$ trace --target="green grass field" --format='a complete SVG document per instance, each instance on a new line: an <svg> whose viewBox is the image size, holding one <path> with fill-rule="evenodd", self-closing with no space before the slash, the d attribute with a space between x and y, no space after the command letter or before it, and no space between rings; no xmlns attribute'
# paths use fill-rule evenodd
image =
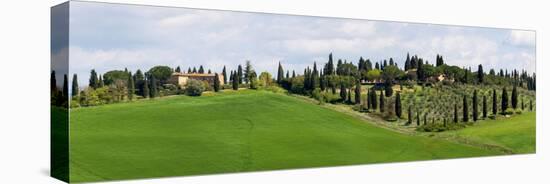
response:
<svg viewBox="0 0 550 184"><path fill-rule="evenodd" d="M474 126L459 130L442 133L442 135L467 141L471 143L501 148L511 153L535 153L536 149L536 112L527 112L520 115L515 115L509 118L499 117L499 120L489 120L481 121Z"/></svg>
<svg viewBox="0 0 550 184"><path fill-rule="evenodd" d="M70 142L70 180L74 182L189 175L232 172L298 168L404 161L497 155L503 153L421 136L410 136L377 127L354 117L303 101L287 95L261 91L246 90L237 92L227 92L199 97L176 96L159 99L75 109L71 110Z"/></svg>

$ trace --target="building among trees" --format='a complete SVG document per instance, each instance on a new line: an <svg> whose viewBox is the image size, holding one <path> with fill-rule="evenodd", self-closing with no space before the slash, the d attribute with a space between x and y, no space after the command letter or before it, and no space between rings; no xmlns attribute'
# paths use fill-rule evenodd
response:
<svg viewBox="0 0 550 184"><path fill-rule="evenodd" d="M213 73L207 74L209 73L182 73L174 72L171 76L168 82L173 84L178 85L183 88L187 83L189 79L199 80L200 81L204 81L211 85L214 85L214 81L216 80L216 75ZM222 75L218 75L219 84L224 86L224 76Z"/></svg>

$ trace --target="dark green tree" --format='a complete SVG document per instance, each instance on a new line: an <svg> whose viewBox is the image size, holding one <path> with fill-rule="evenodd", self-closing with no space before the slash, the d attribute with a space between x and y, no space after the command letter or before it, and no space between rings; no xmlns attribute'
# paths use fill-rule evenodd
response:
<svg viewBox="0 0 550 184"><path fill-rule="evenodd" d="M483 95L483 107L482 105L483 111L483 118L486 119L487 117L487 111L488 113L487 106L487 99L485 95Z"/></svg>
<svg viewBox="0 0 550 184"><path fill-rule="evenodd" d="M204 69L202 65L200 65L199 68L198 73L203 74L204 74Z"/></svg>
<svg viewBox="0 0 550 184"><path fill-rule="evenodd" d="M347 98L347 102L345 103L349 104L352 104L351 95L351 89L346 90L348 91Z"/></svg>
<svg viewBox="0 0 550 184"><path fill-rule="evenodd" d="M63 89L62 94L63 92L63 100L68 100L69 96L68 81L68 79L67 74L64 74Z"/></svg>
<svg viewBox="0 0 550 184"><path fill-rule="evenodd" d="M227 78L226 67L225 64L222 70L222 74L224 81L223 79L225 85L226 83L227 85L228 80L227 82Z"/></svg>
<svg viewBox="0 0 550 184"><path fill-rule="evenodd" d="M242 84L243 82L243 73L242 66L240 65L238 65L238 68L236 78L239 84Z"/></svg>
<svg viewBox="0 0 550 184"><path fill-rule="evenodd" d="M77 74L73 74L72 83L71 94L74 98L75 97L79 95L79 88L78 83Z"/></svg>
<svg viewBox="0 0 550 184"><path fill-rule="evenodd" d="M412 123L412 108L413 107L409 106L408 111L408 118L407 125L413 124Z"/></svg>
<svg viewBox="0 0 550 184"><path fill-rule="evenodd" d="M277 76L277 82L278 84L282 84L283 79L284 71L280 62L279 61Z"/></svg>
<svg viewBox="0 0 550 184"><path fill-rule="evenodd" d="M463 116L462 121L464 122L468 122L469 117L468 116L468 111L469 113L468 108L467 97L465 94L463 97Z"/></svg>
<svg viewBox="0 0 550 184"><path fill-rule="evenodd" d="M153 98L157 97L158 95L157 81L154 75L151 75L150 78L150 84L151 82L150 87L151 85L150 90L150 97Z"/></svg>
<svg viewBox="0 0 550 184"><path fill-rule="evenodd" d="M56 78L55 74L56 75L54 70L52 70L50 80L51 94L53 95L58 91L57 88Z"/></svg>
<svg viewBox="0 0 550 184"><path fill-rule="evenodd" d="M215 73L215 78L213 84L214 82L214 90L215 92L219 92L220 88L220 79L218 73Z"/></svg>
<svg viewBox="0 0 550 184"><path fill-rule="evenodd" d="M512 107L514 110L517 109L518 105L518 93L516 85L514 85L513 88L511 98Z"/></svg>
<svg viewBox="0 0 550 184"><path fill-rule="evenodd" d="M103 77L100 75L99 76L98 82L99 80L98 85L97 87L100 88L105 86L105 82L103 81L105 81Z"/></svg>
<svg viewBox="0 0 550 184"><path fill-rule="evenodd" d="M162 84L165 84L167 81L171 76L173 72L173 69L167 66L156 66L148 70L146 73L151 76L154 76L155 80L156 80ZM105 80L105 75L104 78ZM125 77L124 79L126 79ZM150 82L152 82L151 80Z"/></svg>
<svg viewBox="0 0 550 184"><path fill-rule="evenodd" d="M401 100L399 91L396 95L395 108L395 112L397 117L401 118L402 117L402 113Z"/></svg>
<svg viewBox="0 0 550 184"><path fill-rule="evenodd" d="M474 122L478 120L478 103L477 90L474 90L473 99L472 97L473 105L472 103L473 110L472 114L473 116L473 120Z"/></svg>
<svg viewBox="0 0 550 184"><path fill-rule="evenodd" d="M196 67L193 67L193 69L191 73L197 73L197 71Z"/></svg>
<svg viewBox="0 0 550 184"><path fill-rule="evenodd" d="M483 84L484 80L484 74L482 65L480 64L478 67L477 76L478 82L479 84Z"/></svg>
<svg viewBox="0 0 550 184"><path fill-rule="evenodd" d="M189 66L187 73L193 73L193 72Z"/></svg>
<svg viewBox="0 0 550 184"><path fill-rule="evenodd" d="M127 81L128 94L128 98L130 101L133 100L133 97L135 93L135 89L134 82L131 72L129 72L128 83Z"/></svg>
<svg viewBox="0 0 550 184"><path fill-rule="evenodd" d="M342 85L341 83L340 88L340 97L343 103L346 99L347 97L346 89L343 83Z"/></svg>
<svg viewBox="0 0 550 184"><path fill-rule="evenodd" d="M502 91L501 102L501 111L504 115L505 113L505 112L508 107L508 98L509 100L506 88L504 87Z"/></svg>
<svg viewBox="0 0 550 184"><path fill-rule="evenodd" d="M376 110L378 106L377 99L376 90L375 92L374 88L371 88L371 96L370 100L371 106L374 110Z"/></svg>
<svg viewBox="0 0 550 184"><path fill-rule="evenodd" d="M361 84L360 80L356 80L355 91L355 104L360 104L361 102Z"/></svg>
<svg viewBox="0 0 550 184"><path fill-rule="evenodd" d="M95 70L93 69L92 68L90 75L89 83L89 87L94 88L92 89L97 89L95 88L99 87L99 83L97 74Z"/></svg>
<svg viewBox="0 0 550 184"><path fill-rule="evenodd" d="M180 66L177 66L175 70L175 72L181 73L182 72Z"/></svg>
<svg viewBox="0 0 550 184"><path fill-rule="evenodd" d="M530 107L529 106L530 111L533 111L533 104L531 99L529 105Z"/></svg>
<svg viewBox="0 0 550 184"><path fill-rule="evenodd" d="M237 73L238 72L234 72L233 75L232 86L233 90L238 90L239 84Z"/></svg>
<svg viewBox="0 0 550 184"><path fill-rule="evenodd" d="M496 117L498 109L497 104L497 96L496 91L497 90L493 89L492 107L492 112L495 117Z"/></svg>
<svg viewBox="0 0 550 184"><path fill-rule="evenodd" d="M384 109L385 105L384 95L383 91L380 91L380 101L379 99L380 103L379 102L380 106L380 112L384 112L386 110Z"/></svg>
<svg viewBox="0 0 550 184"><path fill-rule="evenodd" d="M145 98L149 98L150 94L150 91L149 80L145 79L144 81L143 90L143 97Z"/></svg>
<svg viewBox="0 0 550 184"><path fill-rule="evenodd" d="M245 63L244 76L244 80L247 85L250 81L251 75L253 71L250 61L247 60Z"/></svg>

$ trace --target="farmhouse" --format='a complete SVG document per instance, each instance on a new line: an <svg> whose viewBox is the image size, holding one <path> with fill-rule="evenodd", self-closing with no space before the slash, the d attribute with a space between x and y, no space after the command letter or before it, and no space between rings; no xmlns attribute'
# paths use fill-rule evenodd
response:
<svg viewBox="0 0 550 184"><path fill-rule="evenodd" d="M180 87L184 87L189 79L193 79L197 80L204 81L212 85L214 84L215 76L215 74L211 74L191 73L180 73L176 72L171 75L169 82L180 86ZM219 78L220 85L224 85L224 80L223 75L218 75L218 80Z"/></svg>

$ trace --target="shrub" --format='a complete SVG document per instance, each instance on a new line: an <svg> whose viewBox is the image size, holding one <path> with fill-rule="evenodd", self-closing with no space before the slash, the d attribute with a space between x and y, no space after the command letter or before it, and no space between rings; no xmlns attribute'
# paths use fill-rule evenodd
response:
<svg viewBox="0 0 550 184"><path fill-rule="evenodd" d="M431 123L427 124L417 127L416 131L427 132L440 132L452 130L456 130L461 129L466 127L466 125L462 123L448 123L445 125L446 124L436 123Z"/></svg>
<svg viewBox="0 0 550 184"><path fill-rule="evenodd" d="M205 86L203 82L198 80L190 79L189 79L185 87L185 91L187 95L192 96L201 96L203 91L205 90Z"/></svg>

